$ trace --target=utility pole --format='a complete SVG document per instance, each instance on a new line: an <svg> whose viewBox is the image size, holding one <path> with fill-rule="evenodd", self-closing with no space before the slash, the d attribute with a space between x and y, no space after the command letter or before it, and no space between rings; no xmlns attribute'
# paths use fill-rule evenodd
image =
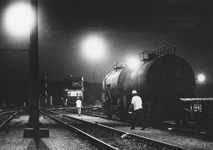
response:
<svg viewBox="0 0 213 150"><path fill-rule="evenodd" d="M32 105L33 112L31 118L33 115L33 127L34 131L38 131L39 129L39 113L38 88L39 75L38 56L38 1L36 0L31 0L31 6L33 10L35 13L35 24L31 32L30 39L30 101L33 106Z"/></svg>
<svg viewBox="0 0 213 150"><path fill-rule="evenodd" d="M24 137L29 138L35 138L37 139L43 137L49 137L49 130L39 128L39 103L38 88L39 76L38 49L38 0L31 0L31 6L35 15L35 23L31 31L30 38L30 57L29 80L30 80L29 83L29 108L30 114L29 113L30 121L30 125L34 128L25 128L24 133ZM32 112L31 110L32 108Z"/></svg>

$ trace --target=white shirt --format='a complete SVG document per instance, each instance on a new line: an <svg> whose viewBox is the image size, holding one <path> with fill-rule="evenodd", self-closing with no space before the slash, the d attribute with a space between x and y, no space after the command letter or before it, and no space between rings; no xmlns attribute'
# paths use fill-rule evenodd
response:
<svg viewBox="0 0 213 150"><path fill-rule="evenodd" d="M82 103L81 100L77 100L76 103L76 107L82 107Z"/></svg>
<svg viewBox="0 0 213 150"><path fill-rule="evenodd" d="M133 96L132 99L131 104L133 104L134 108L134 110L137 110L142 108L142 100L139 96L135 95L137 96Z"/></svg>

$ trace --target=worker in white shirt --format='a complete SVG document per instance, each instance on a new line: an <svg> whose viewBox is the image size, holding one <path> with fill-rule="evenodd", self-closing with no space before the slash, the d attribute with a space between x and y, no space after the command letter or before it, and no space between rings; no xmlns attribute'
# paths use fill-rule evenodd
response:
<svg viewBox="0 0 213 150"><path fill-rule="evenodd" d="M76 106L78 115L80 116L81 114L81 110L83 106L82 107L82 102L79 97L77 97Z"/></svg>
<svg viewBox="0 0 213 150"><path fill-rule="evenodd" d="M133 90L132 93L133 95L129 109L129 113L131 109L132 111L133 109L132 114L133 115L131 129L133 129L134 131L135 127L136 121L140 121L142 124L142 126L141 130L144 130L145 128L144 123L143 123L141 122L142 119L143 121L143 106L141 97L137 95L137 91L135 90Z"/></svg>

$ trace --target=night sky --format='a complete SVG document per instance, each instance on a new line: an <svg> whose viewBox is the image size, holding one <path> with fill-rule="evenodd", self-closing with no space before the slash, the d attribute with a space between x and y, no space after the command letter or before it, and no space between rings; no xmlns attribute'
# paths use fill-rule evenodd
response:
<svg viewBox="0 0 213 150"><path fill-rule="evenodd" d="M176 45L176 54L189 62L193 69L196 75L200 73L205 73L208 83L213 82L213 67L212 26L212 12L213 8L211 0L38 0L39 4L39 60L40 78L43 79L46 73L50 80L64 80L68 75L79 76L83 76L86 81L93 82L101 82L109 68L116 62L126 61L128 57L133 56L138 57L138 54L142 51L152 50L160 47L164 45L168 47ZM0 51L0 80L28 79L28 52L12 51ZM0 49L28 49L29 36L21 37L14 37L6 31L4 24L4 16L8 6L16 0L0 0ZM105 57L93 60L84 55L82 51L82 45L83 39L91 34L100 36L104 41L106 45Z"/></svg>

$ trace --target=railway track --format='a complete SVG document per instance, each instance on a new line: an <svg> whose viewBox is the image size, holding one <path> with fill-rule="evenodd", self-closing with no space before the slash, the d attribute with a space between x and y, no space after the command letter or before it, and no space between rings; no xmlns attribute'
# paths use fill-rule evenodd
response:
<svg viewBox="0 0 213 150"><path fill-rule="evenodd" d="M74 132L82 138L90 142L91 144L95 146L99 149L108 150L118 150L117 148L113 147L110 145L94 137L79 129L72 125L74 122L75 124L78 122L74 121L73 123L73 119L71 122L71 118L68 117L58 113L53 112L55 113L48 111L50 112L42 112L42 114L61 124L68 128L69 129L73 132Z"/></svg>
<svg viewBox="0 0 213 150"><path fill-rule="evenodd" d="M185 125L178 125L174 122L170 121L165 121L158 127L156 127L154 128L166 130L180 134L182 134L186 136L196 137L196 138L208 140L212 140L212 136L206 133L200 126L192 124L188 124L184 126ZM101 110L96 108L94 109L86 109L83 114L88 115L95 116L103 118L107 118L107 117L104 113L100 111ZM113 117L112 120L114 120L118 121L119 119L115 117ZM72 110L71 112L73 112Z"/></svg>
<svg viewBox="0 0 213 150"><path fill-rule="evenodd" d="M133 134L115 129L98 123L91 122L85 121L81 119L80 120L60 113L49 111L45 111L47 112L43 112L43 114L55 120L56 121L61 123L67 126L73 130L76 130L77 134L81 135L89 141L91 141L91 136L92 138L92 143L95 143L95 145L100 145L97 147L104 149L146 149L151 150L149 149L162 150L183 150L183 148L179 147L166 143L151 139Z"/></svg>
<svg viewBox="0 0 213 150"><path fill-rule="evenodd" d="M1 112L0 115L0 129L7 125L10 121L12 119L13 119L14 116L18 114L17 113L20 111L3 111L5 112Z"/></svg>

